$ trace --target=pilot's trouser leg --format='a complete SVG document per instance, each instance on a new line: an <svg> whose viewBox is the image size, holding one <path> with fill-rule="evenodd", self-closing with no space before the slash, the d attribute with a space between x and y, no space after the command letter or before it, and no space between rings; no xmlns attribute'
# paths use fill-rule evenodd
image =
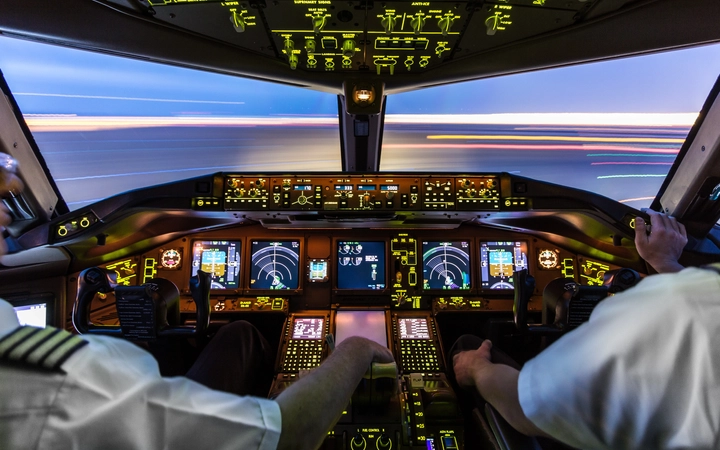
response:
<svg viewBox="0 0 720 450"><path fill-rule="evenodd" d="M237 321L222 327L203 350L185 376L213 389L243 395L267 396L272 381L274 356L267 341L253 325L244 321Z"/></svg>

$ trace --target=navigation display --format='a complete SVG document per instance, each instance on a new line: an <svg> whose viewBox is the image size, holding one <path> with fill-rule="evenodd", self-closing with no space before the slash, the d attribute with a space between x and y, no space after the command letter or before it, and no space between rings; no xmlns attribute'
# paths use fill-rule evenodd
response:
<svg viewBox="0 0 720 450"><path fill-rule="evenodd" d="M320 340L324 338L323 334L324 328L324 318L299 318L295 317L293 325L293 330L292 339Z"/></svg>
<svg viewBox="0 0 720 450"><path fill-rule="evenodd" d="M273 290L290 289L297 289L299 285L299 257L300 245L299 240L290 240L286 241L251 241L251 268L250 289L269 289Z"/></svg>
<svg viewBox="0 0 720 450"><path fill-rule="evenodd" d="M385 347L388 345L386 329L385 312L381 310L370 310L354 311L340 310L336 312L335 323L335 340L337 344L352 336L360 336L371 340Z"/></svg>
<svg viewBox="0 0 720 450"><path fill-rule="evenodd" d="M386 285L385 276L385 242L351 241L339 241L337 252L338 289L384 289Z"/></svg>
<svg viewBox="0 0 720 450"><path fill-rule="evenodd" d="M423 267L424 289L471 289L470 243L466 241L423 241Z"/></svg>
<svg viewBox="0 0 720 450"><path fill-rule="evenodd" d="M211 275L211 289L235 289L239 287L240 262L241 242L235 241L226 241L218 240L216 241L197 241L193 243L192 277L196 275L199 269L203 270Z"/></svg>
<svg viewBox="0 0 720 450"><path fill-rule="evenodd" d="M527 268L527 242L517 241L519 242L482 242L480 247L481 269L481 281L483 289L514 289L513 272L525 269Z"/></svg>
<svg viewBox="0 0 720 450"><path fill-rule="evenodd" d="M420 339L430 339L428 324L426 318L400 318L398 321L398 326L401 340Z"/></svg>

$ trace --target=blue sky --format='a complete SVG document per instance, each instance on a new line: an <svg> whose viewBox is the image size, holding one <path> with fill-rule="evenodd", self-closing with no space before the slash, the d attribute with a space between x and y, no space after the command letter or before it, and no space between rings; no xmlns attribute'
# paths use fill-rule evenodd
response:
<svg viewBox="0 0 720 450"><path fill-rule="evenodd" d="M335 115L337 110L336 96L299 88L179 68L8 38L0 36L0 67L25 114L119 115L126 116L146 115L163 116L192 115L250 116ZM692 49L544 71L451 85L396 95L389 97L387 112L391 114L461 114L561 112L697 112L720 71L720 44Z"/></svg>

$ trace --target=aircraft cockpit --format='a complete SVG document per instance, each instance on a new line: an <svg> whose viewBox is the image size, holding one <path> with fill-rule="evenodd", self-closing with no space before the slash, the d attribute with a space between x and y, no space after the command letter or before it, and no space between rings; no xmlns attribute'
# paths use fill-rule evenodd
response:
<svg viewBox="0 0 720 450"><path fill-rule="evenodd" d="M0 297L12 304L23 323L128 339L152 350L161 340L184 341L197 350L228 323L246 319L262 333L275 353L271 399L316 368L349 336L362 336L390 349L397 363L372 365L321 448L341 450L436 450L541 448L539 443L515 432L493 409L465 411L465 393L452 383L448 361L451 346L463 333L486 337L522 365L562 335L587 321L595 304L655 272L634 249L635 221L646 207L672 215L686 225L690 239L680 262L691 266L716 262L720 253L720 99L720 82L713 73L709 97L690 118L657 124L621 115L604 124L571 123L563 111L551 118L487 115L453 113L440 117L431 106L471 96L467 89L425 100L421 93L464 82L688 48L718 48L720 3L712 1L633 0L353 1L326 0L68 0L51 4L31 0L0 4L0 48L16 41L164 65L205 74L273 82L246 103L262 104L266 114L238 118L222 108L250 107L209 81L185 91L186 98L151 98L145 93L109 94L91 90L80 95L22 90L22 65L0 60L0 151L16 159L26 190L2 199L15 221L3 232L10 252L0 258ZM317 101L303 100L297 116L264 104L272 93L289 87L325 94ZM188 87L160 70L142 73L127 69L135 89L182 90ZM392 98L414 92L423 117L392 109ZM84 114L64 113L38 105L61 104L67 96L88 104ZM87 112L113 102L142 104L137 113ZM181 364L158 357L165 375L179 375ZM566 310L555 309L555 299L573 288ZM505 107L504 93L489 89L484 95ZM599 171L619 167L627 171L580 174L587 166ZM221 111L216 117L199 110L204 102ZM218 96L208 101L194 97L195 91ZM559 444L542 441L542 448L566 448ZM178 108L155 112L155 103Z"/></svg>

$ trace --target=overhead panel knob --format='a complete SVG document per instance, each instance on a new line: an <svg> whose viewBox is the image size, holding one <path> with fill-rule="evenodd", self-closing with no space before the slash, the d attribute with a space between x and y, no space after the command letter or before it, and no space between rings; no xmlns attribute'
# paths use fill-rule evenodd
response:
<svg viewBox="0 0 720 450"><path fill-rule="evenodd" d="M348 39L343 42L342 47L342 52L343 56L350 58L354 57L355 51L355 41L351 39Z"/></svg>
<svg viewBox="0 0 720 450"><path fill-rule="evenodd" d="M326 18L323 14L323 16L313 16L312 19L312 24L314 33L319 33L323 30L326 23Z"/></svg>
<svg viewBox="0 0 720 450"><path fill-rule="evenodd" d="M447 15L445 16L439 20L438 25L440 28L442 35L447 35L451 28L454 22L454 17Z"/></svg>
<svg viewBox="0 0 720 450"><path fill-rule="evenodd" d="M381 25L382 25L384 29L386 34L391 34L394 30L397 19L394 15L390 14L388 14L381 19Z"/></svg>
<svg viewBox="0 0 720 450"><path fill-rule="evenodd" d="M425 23L425 19L423 15L419 13L415 15L411 21L411 26L413 30L415 35L418 35L422 30Z"/></svg>
<svg viewBox="0 0 720 450"><path fill-rule="evenodd" d="M308 54L312 54L315 53L316 47L316 41L313 39L307 39L305 42L305 49Z"/></svg>
<svg viewBox="0 0 720 450"><path fill-rule="evenodd" d="M236 32L241 33L245 31L246 25L245 18L240 14L236 11L231 11L230 20Z"/></svg>

